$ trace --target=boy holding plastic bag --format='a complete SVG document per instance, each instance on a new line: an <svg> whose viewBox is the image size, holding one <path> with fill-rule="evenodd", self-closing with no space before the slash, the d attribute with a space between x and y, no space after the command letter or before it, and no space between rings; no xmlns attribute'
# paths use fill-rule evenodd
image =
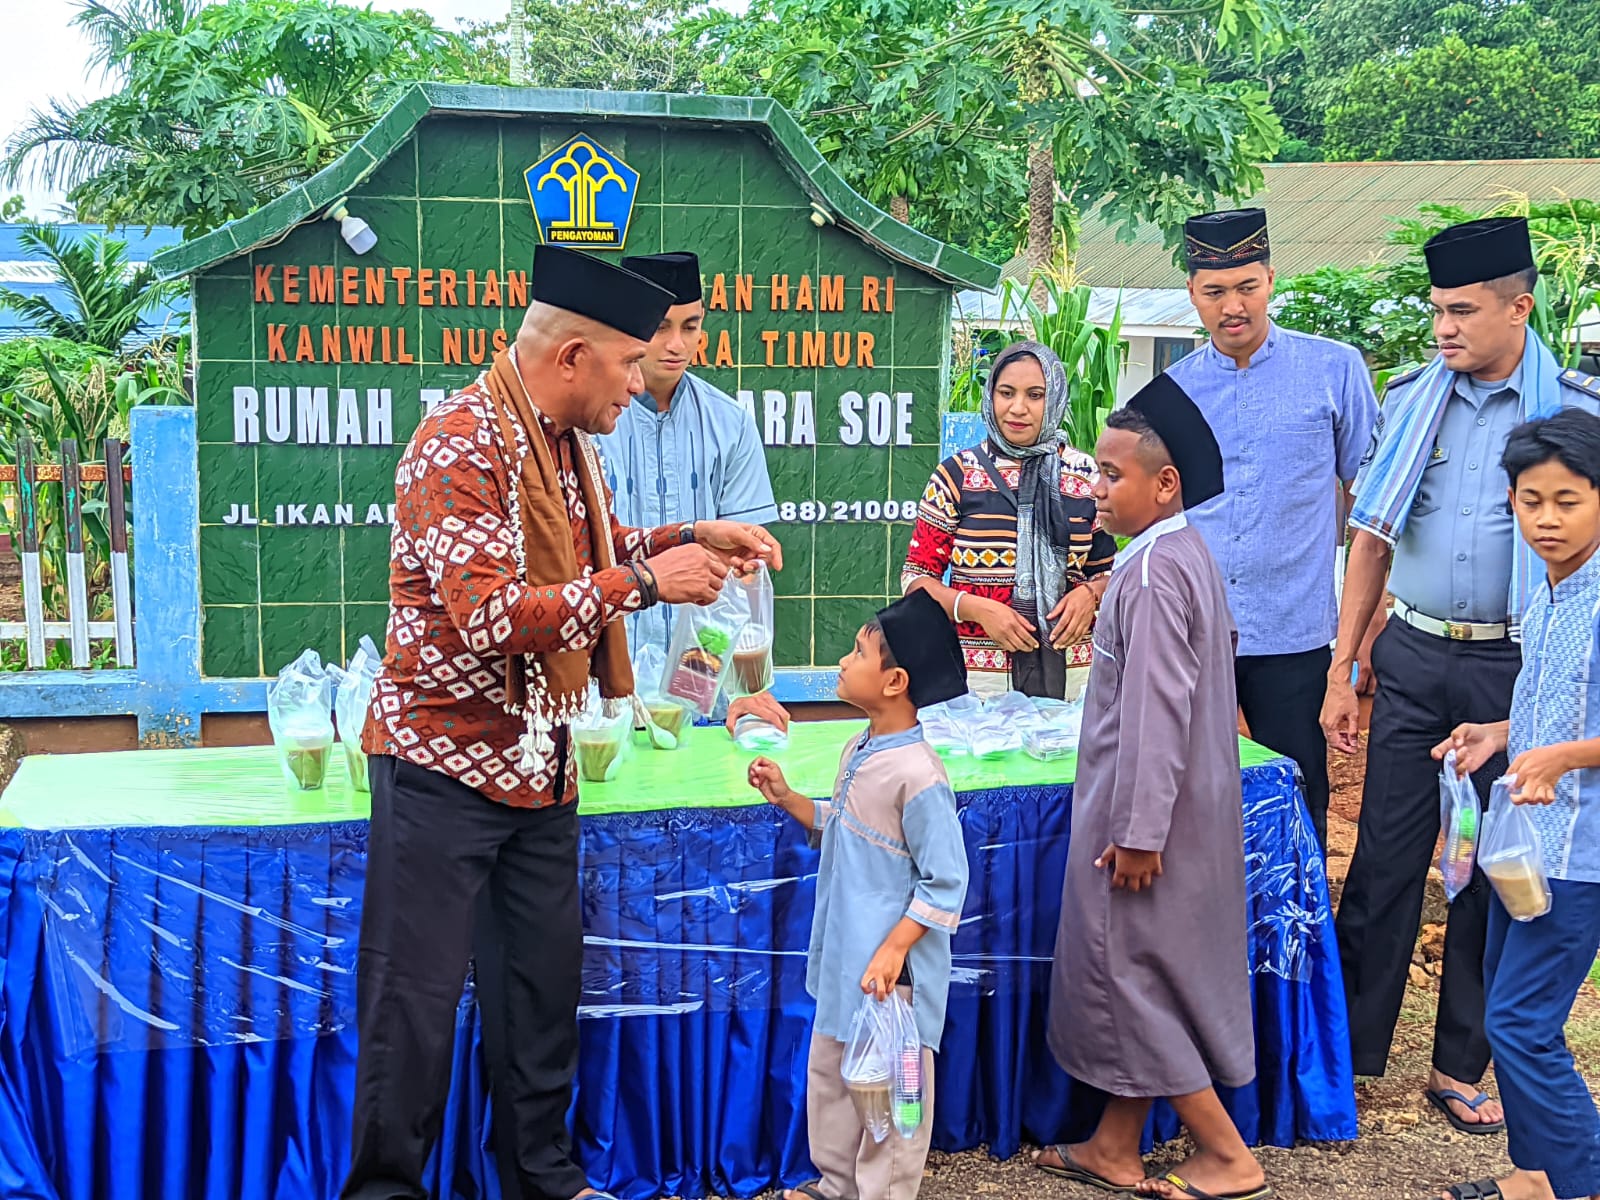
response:
<svg viewBox="0 0 1600 1200"><path fill-rule="evenodd" d="M1497 893L1490 910L1485 958L1486 1026L1504 1101L1510 1156L1517 1169L1506 1179L1453 1185L1443 1195L1451 1200L1563 1200L1600 1196L1600 1114L1566 1047L1563 1031L1576 996L1600 952L1600 710L1600 418L1569 407L1551 418L1529 422L1511 433L1502 459L1522 537L1543 562L1546 577L1533 588L1522 622L1523 667L1517 679L1510 722L1460 726L1433 753L1440 760L1452 751L1458 771L1469 774L1502 750L1512 757L1507 779L1495 788L1478 857Z"/></svg>
<svg viewBox="0 0 1600 1200"><path fill-rule="evenodd" d="M953 627L935 600L917 590L884 610L858 633L853 650L841 661L837 695L869 716L869 729L846 745L832 800L815 802L790 788L776 763L758 758L748 772L751 785L806 826L821 849L815 914L808 956L807 990L818 1002L808 1070L807 1111L811 1158L822 1178L788 1191L785 1200L915 1200L932 1134L932 1056L942 1033L951 963L950 939L959 922L968 880L966 853L955 802L942 762L923 738L916 709L951 699L966 691L965 668ZM902 1066L888 1034L865 1055L881 1061L872 1080L858 1054L846 1059L847 1041L859 1053L865 1040L851 1035L866 994L884 1011L908 1001L921 1051ZM922 1092L915 1099L898 1093L919 1082ZM867 1012L873 1023L890 1015Z"/></svg>

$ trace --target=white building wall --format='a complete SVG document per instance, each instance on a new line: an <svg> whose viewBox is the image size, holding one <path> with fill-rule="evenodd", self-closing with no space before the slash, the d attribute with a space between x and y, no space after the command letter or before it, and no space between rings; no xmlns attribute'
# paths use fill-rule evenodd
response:
<svg viewBox="0 0 1600 1200"><path fill-rule="evenodd" d="M1127 336L1128 352L1118 390L1118 403L1124 403L1152 380L1155 348L1155 338L1151 335Z"/></svg>

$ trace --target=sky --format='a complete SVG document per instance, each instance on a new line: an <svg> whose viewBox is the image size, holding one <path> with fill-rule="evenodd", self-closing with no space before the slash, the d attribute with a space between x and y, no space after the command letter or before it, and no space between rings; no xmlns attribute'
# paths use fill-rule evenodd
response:
<svg viewBox="0 0 1600 1200"><path fill-rule="evenodd" d="M13 134L26 123L29 113L53 97L86 100L98 97L107 90L104 81L87 75L88 46L70 22L77 8L72 0L0 0L0 6L6 10L5 30L8 43L26 50L8 55L4 71L0 71L0 141L8 142ZM371 0L372 7L382 10L420 8L430 13L441 27L454 29L458 20L497 20L505 11L505 0ZM30 217L51 217L62 198L33 182L17 187L0 187L0 199L20 190L27 201Z"/></svg>

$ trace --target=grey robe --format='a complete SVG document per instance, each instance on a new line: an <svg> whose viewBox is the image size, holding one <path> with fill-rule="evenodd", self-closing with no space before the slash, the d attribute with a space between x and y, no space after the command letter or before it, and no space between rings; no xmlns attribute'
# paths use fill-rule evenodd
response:
<svg viewBox="0 0 1600 1200"><path fill-rule="evenodd" d="M1200 535L1179 516L1149 529L1120 554L1098 620L1082 730L1060 925L1055 948L1048 1041L1063 1070L1082 1082L1120 1097L1180 1097L1217 1083L1239 1087L1255 1077L1234 663L1234 630L1221 577ZM1108 844L1163 852L1164 872L1147 891L1112 890L1109 873L1093 864Z"/></svg>

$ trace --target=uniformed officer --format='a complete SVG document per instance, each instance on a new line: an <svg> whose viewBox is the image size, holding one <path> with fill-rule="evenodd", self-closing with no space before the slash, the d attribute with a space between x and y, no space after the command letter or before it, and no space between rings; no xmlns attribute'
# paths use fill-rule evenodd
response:
<svg viewBox="0 0 1600 1200"><path fill-rule="evenodd" d="M1426 876L1440 830L1437 765L1429 753L1459 723L1507 720L1520 658L1516 627L1528 593L1543 574L1516 533L1499 459L1512 428L1572 404L1600 413L1600 384L1585 374L1563 370L1528 327L1537 275L1526 220L1493 217L1448 228L1425 244L1438 355L1427 367L1392 381L1355 488L1354 532L1322 721L1331 745L1347 754L1356 750L1358 709L1350 675L1360 640L1389 585L1394 615L1371 649L1377 680L1358 840L1337 919L1356 1075L1383 1075L1404 992L1421 913ZM1481 871L1450 906L1428 1097L1458 1130L1481 1135L1503 1131L1503 1110L1476 1087L1488 1066L1482 968L1489 890ZM1507 765L1502 754L1473 778L1481 797Z"/></svg>

